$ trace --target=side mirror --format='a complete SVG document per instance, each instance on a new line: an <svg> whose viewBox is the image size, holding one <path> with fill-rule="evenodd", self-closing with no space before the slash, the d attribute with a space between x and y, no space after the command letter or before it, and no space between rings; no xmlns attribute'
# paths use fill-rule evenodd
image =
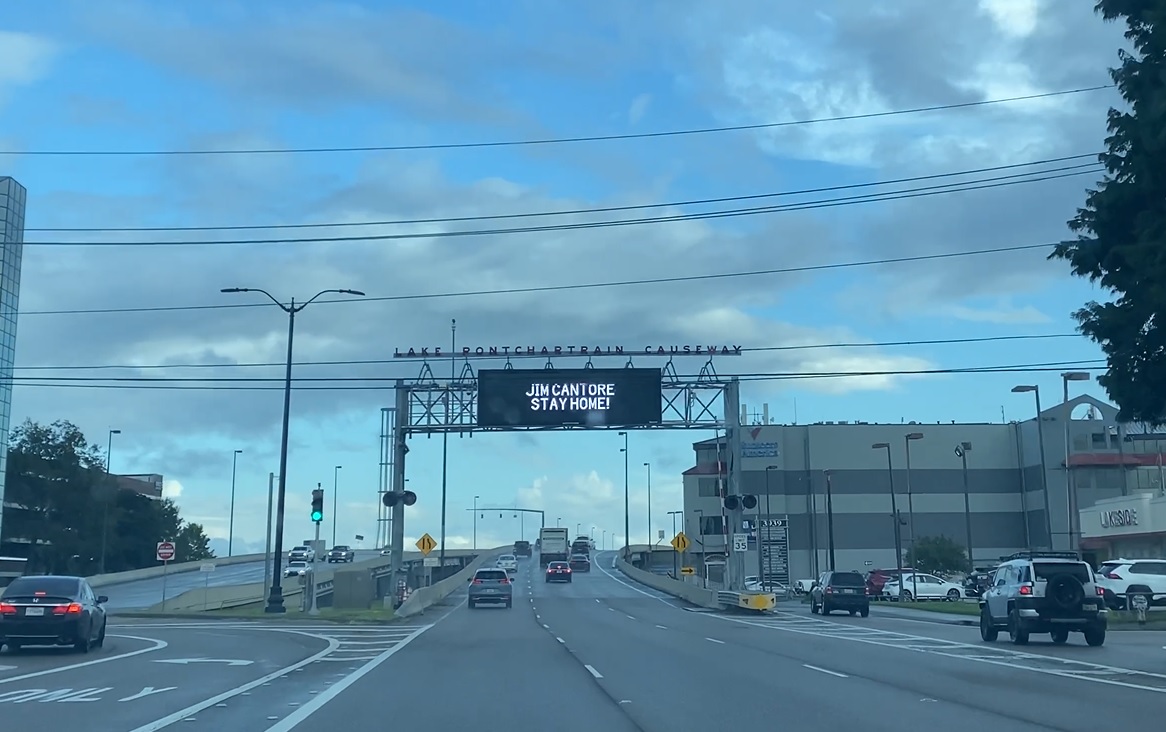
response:
<svg viewBox="0 0 1166 732"><path fill-rule="evenodd" d="M97 595L97 602L98 604L102 604L107 603L109 599L108 596L103 595L99 595L98 597Z"/></svg>
<svg viewBox="0 0 1166 732"><path fill-rule="evenodd" d="M467 581L468 583L472 583L473 579L474 578L468 578Z"/></svg>

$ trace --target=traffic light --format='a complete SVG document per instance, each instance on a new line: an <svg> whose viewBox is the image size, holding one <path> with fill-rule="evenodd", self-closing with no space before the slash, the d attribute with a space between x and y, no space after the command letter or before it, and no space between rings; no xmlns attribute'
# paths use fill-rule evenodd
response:
<svg viewBox="0 0 1166 732"><path fill-rule="evenodd" d="M319 523L323 521L324 500L324 492L322 488L313 489L312 496L311 519L314 523Z"/></svg>
<svg viewBox="0 0 1166 732"><path fill-rule="evenodd" d="M417 500L417 496L414 492L405 490L403 493L389 492L384 493L382 497L382 504L387 507L392 507L398 504L405 506L411 506L415 504Z"/></svg>
<svg viewBox="0 0 1166 732"><path fill-rule="evenodd" d="M758 504L758 498L754 495L729 495L724 497L724 506L727 510L750 509L754 509Z"/></svg>

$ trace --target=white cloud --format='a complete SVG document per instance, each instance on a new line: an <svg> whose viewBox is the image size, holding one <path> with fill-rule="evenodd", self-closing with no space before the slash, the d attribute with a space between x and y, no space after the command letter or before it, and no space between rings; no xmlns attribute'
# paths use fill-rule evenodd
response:
<svg viewBox="0 0 1166 732"><path fill-rule="evenodd" d="M1012 325L1049 323L1053 319L1033 306L988 308L976 308L958 305L945 308L944 312L957 319L972 322Z"/></svg>
<svg viewBox="0 0 1166 732"><path fill-rule="evenodd" d="M0 30L0 102L9 88L31 85L39 81L47 75L53 61L59 50L57 44L47 38L27 33Z"/></svg>
<svg viewBox="0 0 1166 732"><path fill-rule="evenodd" d="M172 479L165 479L163 483L163 487L162 491L163 497L171 499L177 499L183 496L183 485L178 480Z"/></svg>

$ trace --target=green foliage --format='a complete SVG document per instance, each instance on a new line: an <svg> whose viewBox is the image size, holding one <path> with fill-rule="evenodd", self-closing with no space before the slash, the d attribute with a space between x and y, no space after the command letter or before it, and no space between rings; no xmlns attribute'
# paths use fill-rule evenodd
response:
<svg viewBox="0 0 1166 732"><path fill-rule="evenodd" d="M1078 238L1060 244L1050 257L1068 261L1074 274L1102 287L1113 297L1109 303L1089 302L1074 314L1081 332L1099 344L1108 359L1108 372L1098 380L1121 410L1121 420L1147 422L1157 426L1166 423L1166 325L1162 319L1166 309L1166 169L1166 0L1100 0L1094 8L1107 21L1123 21L1133 52L1119 51L1120 66L1109 71L1129 109L1108 111L1106 149L1099 157L1107 172L1068 225Z"/></svg>
<svg viewBox="0 0 1166 732"><path fill-rule="evenodd" d="M176 542L176 561L191 561L213 557L201 525L183 522L175 505L168 499L159 500L117 487L116 478L108 475L99 448L89 443L77 427L66 421L58 421L46 426L27 421L13 430L9 442L5 500L24 508L5 510L3 525L4 536L29 540L29 571L89 575L99 572L104 534L106 572L116 572L156 565L156 542L165 539Z"/></svg>
<svg viewBox="0 0 1166 732"><path fill-rule="evenodd" d="M962 571L968 569L968 559L964 546L945 536L920 537L912 549L908 550L905 562L907 566L929 573L944 573Z"/></svg>

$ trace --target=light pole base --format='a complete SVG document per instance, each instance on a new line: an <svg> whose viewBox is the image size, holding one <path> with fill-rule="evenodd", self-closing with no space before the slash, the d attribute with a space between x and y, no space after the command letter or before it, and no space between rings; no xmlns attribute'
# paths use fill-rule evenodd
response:
<svg viewBox="0 0 1166 732"><path fill-rule="evenodd" d="M286 613L286 608L284 604L284 598L280 588L272 588L271 592L268 597L264 612L268 614L279 614Z"/></svg>

